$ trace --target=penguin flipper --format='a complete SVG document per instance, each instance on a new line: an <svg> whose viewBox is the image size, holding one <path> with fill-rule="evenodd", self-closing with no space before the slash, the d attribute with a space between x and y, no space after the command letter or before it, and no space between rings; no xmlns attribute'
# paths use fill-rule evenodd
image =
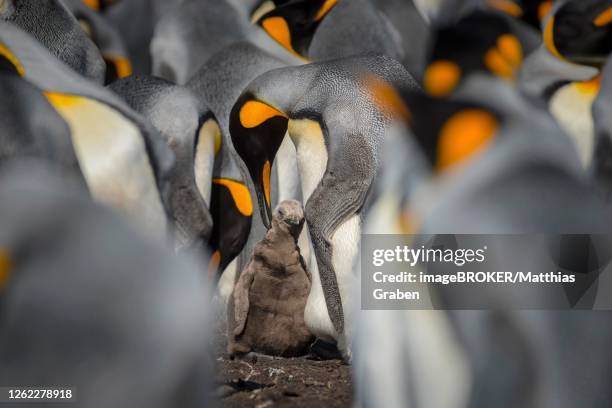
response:
<svg viewBox="0 0 612 408"><path fill-rule="evenodd" d="M376 174L373 152L360 135L349 135L341 151L337 152L339 157L330 157L327 169L320 182L306 203L305 213L318 265L321 283L329 315L337 334L342 335L344 331L344 315L341 297L336 273L332 261L333 250L331 240L338 227L361 210Z"/></svg>
<svg viewBox="0 0 612 408"><path fill-rule="evenodd" d="M249 293L251 285L254 279L255 269L252 260L241 274L235 286L233 295L234 305L234 318L236 325L233 331L233 336L238 336L242 334L245 328L250 304L249 299Z"/></svg>

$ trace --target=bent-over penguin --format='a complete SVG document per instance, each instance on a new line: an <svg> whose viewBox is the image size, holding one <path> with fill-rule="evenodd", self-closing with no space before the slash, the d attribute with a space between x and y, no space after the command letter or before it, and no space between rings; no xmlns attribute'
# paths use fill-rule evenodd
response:
<svg viewBox="0 0 612 408"><path fill-rule="evenodd" d="M209 344L211 332L206 280L194 261L186 257L175 257L170 249L161 243L148 240L112 212L92 202L87 194L71 186L65 177L50 167L28 161L5 167L0 174L0 358L0 381L4 383L35 384L60 384L71 388L76 397L72 401L83 407L130 407L143 406L161 408L210 406L213 381L213 370Z"/></svg>
<svg viewBox="0 0 612 408"><path fill-rule="evenodd" d="M373 102L373 95L364 84L371 82L391 83L401 88L407 87L416 88L417 84L398 62L383 56L367 56L350 58L273 70L257 78L244 91L232 109L230 120L230 133L236 150L246 165L255 185L261 215L266 226L270 227L270 169L287 130L296 148L306 220L316 260L308 262L313 278L313 285L306 308L306 324L314 334L324 340L337 342L340 350L350 359L350 352L345 333L344 304L349 302L353 263L358 253L360 235L361 209L367 197L379 164L378 151L389 124L388 118Z"/></svg>
<svg viewBox="0 0 612 408"><path fill-rule="evenodd" d="M173 155L155 128L111 92L83 78L58 60L32 38L12 24L0 21L0 57L3 66L18 72L19 80L29 82L41 92L68 125L81 171L93 196L99 201L117 210L152 234L163 236L166 231L166 209L168 205L168 184L167 175L173 164Z"/></svg>

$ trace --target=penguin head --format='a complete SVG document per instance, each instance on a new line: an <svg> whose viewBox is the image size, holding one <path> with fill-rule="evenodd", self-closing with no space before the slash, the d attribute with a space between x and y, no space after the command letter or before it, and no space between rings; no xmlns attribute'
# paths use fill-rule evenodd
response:
<svg viewBox="0 0 612 408"><path fill-rule="evenodd" d="M469 162L485 151L495 140L500 130L502 123L501 115L483 104L464 101L449 100L433 98L420 94L410 93L403 96L409 115L407 121L407 126L420 147L432 169L434 174L442 174L450 170L456 169Z"/></svg>
<svg viewBox="0 0 612 408"><path fill-rule="evenodd" d="M2 0L8 4L0 8L0 19L10 22L29 34L48 49L53 55L82 75L98 83L104 82L105 65L99 50L83 30L66 5L61 0L41 0L34 2L11 0Z"/></svg>
<svg viewBox="0 0 612 408"><path fill-rule="evenodd" d="M548 51L558 59L575 64L601 68L612 50L612 1L586 0L570 0L560 2L560 5L555 7L545 24L544 33L544 42Z"/></svg>
<svg viewBox="0 0 612 408"><path fill-rule="evenodd" d="M294 239L297 240L304 224L305 218L303 209L301 203L295 200L286 200L278 204L273 213L272 222L273 228L289 232Z"/></svg>
<svg viewBox="0 0 612 408"><path fill-rule="evenodd" d="M504 18L496 14L480 11L476 11L466 16L456 23L438 29L424 77L424 89L430 96L441 97L449 95L457 88L461 80L474 73L487 73L506 80L512 80L516 77L523 58L523 46Z"/></svg>
<svg viewBox="0 0 612 408"><path fill-rule="evenodd" d="M297 0L284 3L266 13L257 20L257 24L271 37L291 53L303 59L308 56L308 50L313 37L318 26L323 19L333 8L336 4L338 0Z"/></svg>
<svg viewBox="0 0 612 408"><path fill-rule="evenodd" d="M83 30L98 48L103 58L106 65L105 84L108 84L117 80L128 76L132 74L132 66L120 34L103 16L91 8L86 6L79 0L68 0L66 4L69 8Z"/></svg>
<svg viewBox="0 0 612 408"><path fill-rule="evenodd" d="M236 151L244 161L254 182L262 218L265 226L270 229L272 219L270 199L271 171L274 158L282 142L288 127L288 116L278 109L263 101L258 99L252 94L247 92L238 99L230 114L230 133Z"/></svg>

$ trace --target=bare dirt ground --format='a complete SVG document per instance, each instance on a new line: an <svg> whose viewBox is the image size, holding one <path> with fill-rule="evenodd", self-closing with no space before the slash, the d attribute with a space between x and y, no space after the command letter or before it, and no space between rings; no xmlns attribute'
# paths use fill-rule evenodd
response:
<svg viewBox="0 0 612 408"><path fill-rule="evenodd" d="M226 355L217 358L217 393L223 407L255 407L259 408L272 407L351 407L352 395L352 389L350 373L350 366L346 365L340 360L328 360L318 361L305 358L273 359L259 358L255 361L249 360L229 360Z"/></svg>
<svg viewBox="0 0 612 408"><path fill-rule="evenodd" d="M225 332L224 314L219 313L217 323L214 346L216 358L216 393L222 407L230 408L237 407L255 407L259 408L276 407L319 408L350 407L352 403L352 392L351 369L340 358L322 360L305 357L295 358L265 357L247 358L243 360L230 360L226 350L227 338Z"/></svg>

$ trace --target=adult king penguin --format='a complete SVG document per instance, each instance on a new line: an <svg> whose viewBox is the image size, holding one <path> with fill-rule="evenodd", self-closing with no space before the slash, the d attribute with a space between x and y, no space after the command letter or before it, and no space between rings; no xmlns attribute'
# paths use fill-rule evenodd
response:
<svg viewBox="0 0 612 408"><path fill-rule="evenodd" d="M212 402L213 370L209 347L211 315L207 296L209 284L191 257L175 257L170 249L158 242L148 240L109 210L93 203L87 195L72 186L66 177L52 168L31 160L4 167L0 173L0 344L0 382L5 383L32 384L61 384L72 388L74 399L59 404L76 404L80 407L153 407L158 408L210 406Z"/></svg>
<svg viewBox="0 0 612 408"><path fill-rule="evenodd" d="M599 91L599 81L602 67L612 48L609 40L612 35L611 12L612 2L592 0L577 1L571 0L561 0L554 3L543 23L543 44L539 50L526 59L521 74L521 86L525 91L543 98L549 103L550 109L562 126L573 137L583 163L587 168L591 164L595 145L593 119L591 111L593 103Z"/></svg>
<svg viewBox="0 0 612 408"><path fill-rule="evenodd" d="M120 96L135 110L140 113L153 124L163 137L166 143L173 150L176 160L175 165L169 176L170 191L169 196L170 209L175 235L175 244L177 248L191 248L202 250L210 237L213 222L207 204L210 198L210 183L212 168L214 145L219 143L214 134L205 131L212 119L207 108L187 89L159 78L148 76L132 76L112 83L109 88Z"/></svg>
<svg viewBox="0 0 612 408"><path fill-rule="evenodd" d="M18 26L31 35L42 44L54 55L77 72L95 82L103 83L105 72L105 64L97 48L81 27L79 23L64 3L59 0L42 0L38 1L18 0L3 0L0 4L0 20L5 20Z"/></svg>
<svg viewBox="0 0 612 408"><path fill-rule="evenodd" d="M173 164L173 155L155 129L111 92L88 81L68 68L24 32L12 24L0 21L0 68L18 73L20 81L32 83L68 125L79 165L92 194L96 199L121 212L148 232L158 236L166 235L166 210L168 201L168 173Z"/></svg>
<svg viewBox="0 0 612 408"><path fill-rule="evenodd" d="M109 84L115 80L121 78L131 75L132 71L132 66L123 40L118 30L109 22L107 18L90 7L86 6L81 0L65 0L65 4L71 11L83 29L99 49L106 64L105 84Z"/></svg>
<svg viewBox="0 0 612 408"><path fill-rule="evenodd" d="M399 87L417 88L416 83L400 64L386 57L375 56L350 58L272 70L254 80L244 91L232 109L230 120L230 132L235 149L245 163L254 182L262 218L266 226L270 226L270 169L287 130L296 148L306 219L316 260L309 262L314 281L305 311L306 324L315 335L324 340L336 342L346 358L350 358L350 346L347 342L344 311L348 310L352 279L352 268L359 249L361 212L379 165L378 151L389 124L387 116L374 105L372 95L364 84L371 82L383 84L392 83Z"/></svg>

